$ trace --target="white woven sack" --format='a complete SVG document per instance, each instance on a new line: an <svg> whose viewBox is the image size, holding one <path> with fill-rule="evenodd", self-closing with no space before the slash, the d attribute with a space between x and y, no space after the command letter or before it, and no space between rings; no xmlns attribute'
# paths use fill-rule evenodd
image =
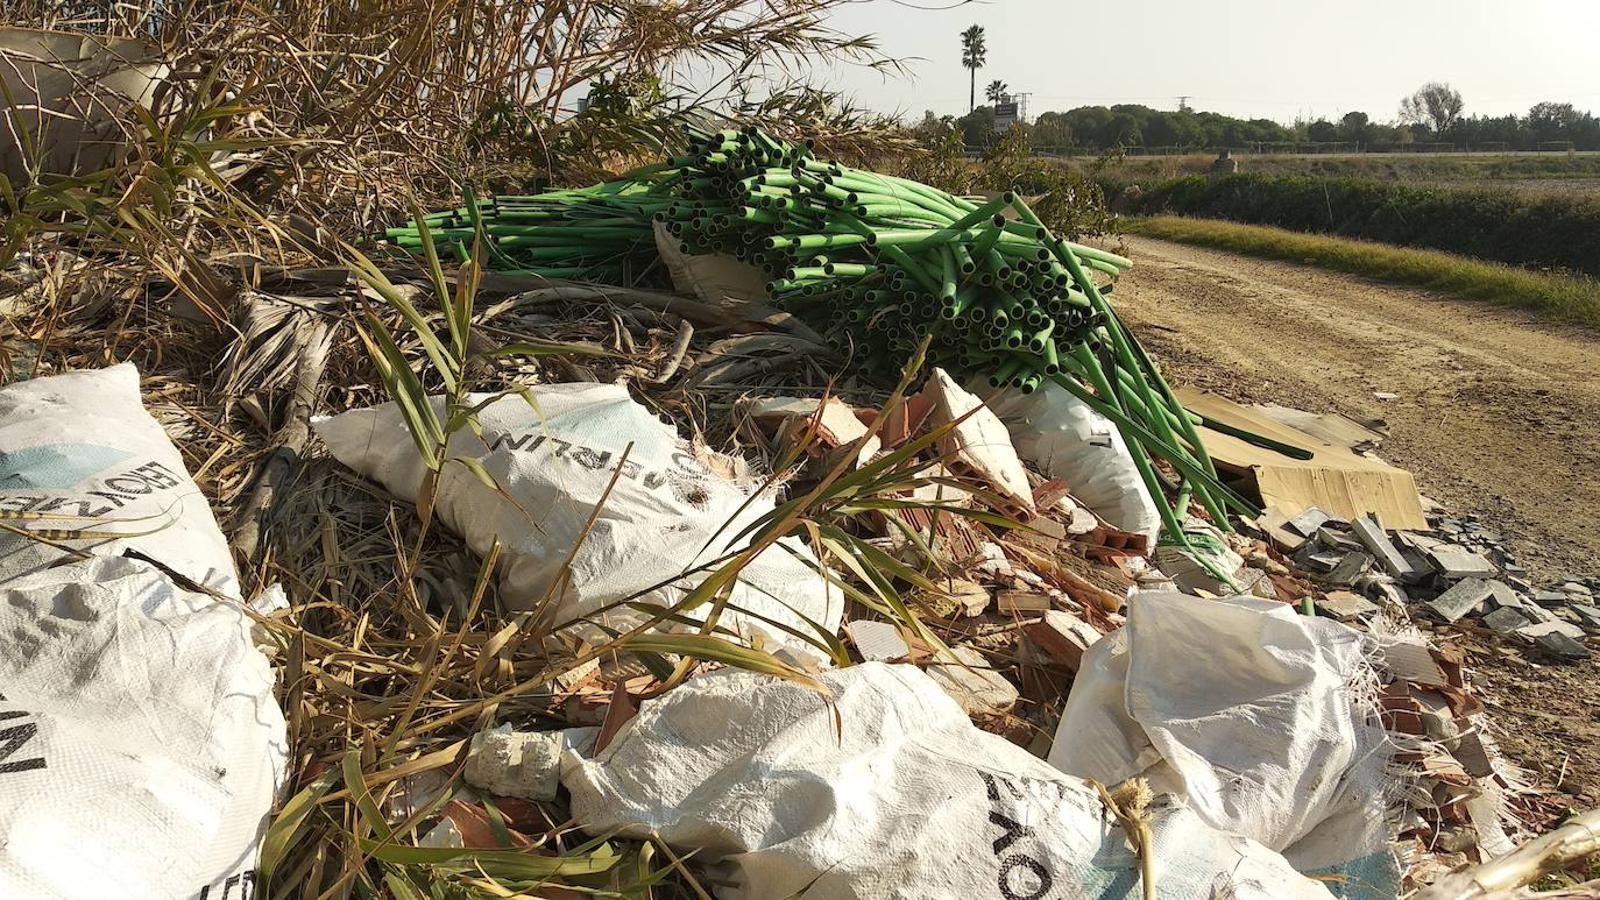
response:
<svg viewBox="0 0 1600 900"><path fill-rule="evenodd" d="M1138 898L1138 865L1124 834L1089 785L1058 771L1002 738L980 731L938 684L914 666L871 663L823 672L828 697L773 677L726 670L702 676L642 705L638 715L592 759L569 749L563 756L561 780L570 792L574 819L593 834L654 835L712 864L718 900L867 900L947 898ZM1212 830L1192 810L1159 802L1150 809L1159 896L1289 900L1331 897L1325 887L1294 872L1279 855L1250 840Z"/></svg>
<svg viewBox="0 0 1600 900"><path fill-rule="evenodd" d="M1385 734L1371 699L1370 677L1359 634L1332 620L1302 616L1286 604L1246 597L1205 600L1175 592L1137 592L1129 601L1127 627L1094 643L1087 651L1058 728L1048 762L1069 774L1113 784L1133 776L1146 777L1157 791L1177 792L1210 826L1252 838L1281 853L1301 872L1340 875L1342 896L1377 899L1398 890L1398 872L1388 848L1385 795L1388 754Z"/></svg>
<svg viewBox="0 0 1600 900"><path fill-rule="evenodd" d="M1161 518L1118 427L1060 386L1048 381L1030 395L1013 389L997 390L980 381L971 386L1009 429L1017 454L1037 466L1046 477L1065 481L1073 496L1114 528L1147 535L1149 547L1154 547L1161 527Z"/></svg>
<svg viewBox="0 0 1600 900"><path fill-rule="evenodd" d="M618 604L627 599L667 607L708 575L694 569L749 545L735 536L775 506L771 495L751 496L750 487L716 472L706 463L714 454L698 452L617 385L578 383L543 385L495 399L478 412L481 435L465 428L453 436L449 456L477 460L499 488L491 488L463 466L447 464L439 478L435 514L480 554L501 542L506 597L520 609L544 609L547 623L599 641L606 635L595 624L626 631L649 615ZM836 634L843 611L843 595L820 574L817 561L801 543L788 539L758 555L741 573L719 625L746 639L805 658L824 659L823 652L778 626L814 635L816 625ZM318 420L314 429L338 460L404 498L415 502L427 470L393 403ZM706 606L687 613L703 618Z"/></svg>
<svg viewBox="0 0 1600 900"><path fill-rule="evenodd" d="M13 579L0 587L0 833L0 898L153 898L242 898L258 892L255 864L276 787L282 781L286 747L284 721L272 693L273 672L251 640L251 621L234 604L180 589L162 571L142 560L96 557Z"/></svg>
<svg viewBox="0 0 1600 900"><path fill-rule="evenodd" d="M240 592L230 552L209 506L164 430L142 406L137 369L126 363L104 369L76 371L0 387L0 517L30 529L91 534L81 539L55 534L45 541L0 530L0 582L32 572L74 555L67 547L109 557L135 552L211 589L236 598Z"/></svg>

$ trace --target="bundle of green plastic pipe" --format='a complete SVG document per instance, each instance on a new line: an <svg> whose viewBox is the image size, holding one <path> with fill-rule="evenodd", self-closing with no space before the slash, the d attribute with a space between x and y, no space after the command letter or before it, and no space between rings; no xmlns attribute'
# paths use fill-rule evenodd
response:
<svg viewBox="0 0 1600 900"><path fill-rule="evenodd" d="M598 187L480 202L469 196L463 208L425 218L426 227L393 228L388 236L401 246L419 252L425 235L464 256L475 239L488 248L490 269L627 284L654 259L652 222L661 224L687 254L728 254L765 270L771 299L820 330L870 374L892 376L926 338L931 364L1029 392L1052 380L1119 425L1171 535L1183 534L1152 460L1160 457L1178 474L1180 497L1194 497L1226 528L1225 505L1251 515L1254 509L1220 483L1188 414L1107 302L1091 271L1113 277L1131 264L1122 257L1057 238L1013 192L986 200L957 197L923 184L817 159L808 147L748 129L690 133L686 153Z"/></svg>
<svg viewBox="0 0 1600 900"><path fill-rule="evenodd" d="M1068 261L1115 274L1130 264L1120 256L1058 242L1011 193L981 203L947 194L929 186L816 159L805 149L748 129L694 137L688 155L672 160L663 183L679 201L656 215L689 253L725 253L762 267L772 279L767 288L772 300L819 326L838 348L852 347L861 366L874 373L894 374L909 352L931 334L930 359L952 370L985 372L995 386L1014 385L1032 392L1045 378L1072 368L1070 354L1105 318L1076 280Z"/></svg>
<svg viewBox="0 0 1600 900"><path fill-rule="evenodd" d="M634 285L659 259L649 224L651 217L672 202L656 194L648 183L628 179L580 189L560 190L532 196L500 196L480 201L468 191L461 208L425 216L426 234L442 252L452 252L464 262L476 241L483 249L486 267L511 274ZM415 223L387 230L386 239L411 253L421 253L424 231Z"/></svg>

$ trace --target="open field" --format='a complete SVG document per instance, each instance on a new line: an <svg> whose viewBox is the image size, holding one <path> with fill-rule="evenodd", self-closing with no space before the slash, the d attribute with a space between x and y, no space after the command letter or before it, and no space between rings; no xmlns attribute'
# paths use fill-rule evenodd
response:
<svg viewBox="0 0 1600 900"><path fill-rule="evenodd" d="M1400 247L1423 248L1532 269L1600 276L1600 259L1593 237L1600 232L1600 194L1521 195L1491 187L1455 190L1350 177L1281 176L1258 174L1234 174L1218 178L1190 175L1145 186L1101 181L1113 208L1131 215L1175 215L1277 227L1303 233L1338 235Z"/></svg>
<svg viewBox="0 0 1600 900"><path fill-rule="evenodd" d="M1130 233L1273 259L1307 263L1390 282L1427 288L1466 298L1533 310L1562 320L1600 327L1600 283L1590 278L1541 273L1440 252L1397 247L1371 242L1214 220L1164 216L1126 222L1124 227Z"/></svg>
<svg viewBox="0 0 1600 900"><path fill-rule="evenodd" d="M1133 236L1123 249L1136 262L1115 293L1130 324L1175 379L1247 402L1279 402L1316 411L1336 411L1360 420L1384 419L1392 432L1379 451L1390 462L1414 470L1423 493L1459 513L1475 513L1503 536L1537 580L1600 572L1600 535L1593 527L1595 509L1600 507L1600 336L1584 329L1549 324L1524 313L1277 261L1264 261ZM1563 772L1573 792L1593 793L1600 785L1600 764L1577 749L1600 742L1596 662L1573 668L1533 668L1519 658L1478 659L1489 684L1489 701L1501 724L1501 740L1519 761L1556 779ZM1395 401L1379 401L1374 391L1398 393Z"/></svg>
<svg viewBox="0 0 1600 900"><path fill-rule="evenodd" d="M1240 172L1268 175L1301 175L1356 178L1433 185L1492 187L1518 191L1541 191L1554 184L1566 189L1600 190L1600 152L1568 153L1272 154L1235 154ZM1216 157L1214 153L1173 156L1129 156L1101 169L1104 177L1143 184L1208 172ZM1079 168L1089 169L1095 160L1077 157L1066 164Z"/></svg>

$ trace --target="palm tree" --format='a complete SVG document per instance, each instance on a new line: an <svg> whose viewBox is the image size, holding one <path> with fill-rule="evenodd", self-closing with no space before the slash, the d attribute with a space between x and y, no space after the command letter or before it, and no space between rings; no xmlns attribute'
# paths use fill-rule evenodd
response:
<svg viewBox="0 0 1600 900"><path fill-rule="evenodd" d="M986 89L986 98L996 105L1004 102L1008 102L1009 97L1008 90L1008 85L1002 81L996 80L990 83Z"/></svg>
<svg viewBox="0 0 1600 900"><path fill-rule="evenodd" d="M962 46L962 65L969 70L969 112L975 109L975 85L976 71L986 63L985 31L981 26L974 24L961 34Z"/></svg>

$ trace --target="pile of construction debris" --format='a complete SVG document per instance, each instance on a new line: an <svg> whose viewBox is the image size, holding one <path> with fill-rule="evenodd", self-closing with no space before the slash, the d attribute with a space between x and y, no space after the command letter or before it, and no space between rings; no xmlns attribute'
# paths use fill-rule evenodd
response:
<svg viewBox="0 0 1600 900"><path fill-rule="evenodd" d="M1047 386L1024 403L933 369L902 397L809 377L798 354L701 420L741 454L716 453L639 405L693 409L653 380L665 360L682 383L803 335L750 334L740 315L649 292L552 293L546 288L490 303L480 326L511 335L536 319L543 335L586 346L611 340L633 352L523 372L529 391L478 404L481 446L461 450L496 483L447 467L433 486L391 405L360 409L372 393L353 393L314 429L357 476L324 458L260 524L291 586L324 568L359 586L392 580L370 538L410 513L363 485L362 475L419 502L481 555L503 560L499 586L455 580L438 564L463 555L435 528L412 609L367 625L363 600L330 586L336 604L292 586L290 608L271 614L281 658L301 641L328 647L317 671L336 672L375 643L402 655L348 669L336 691L302 686L292 734L316 753L346 754L349 738L311 723L399 715L404 708L367 699L441 686L480 705L486 719L463 718L454 702L423 701L401 727L429 729L404 763L368 772L387 823L431 851L474 861L503 845L492 818L503 814L513 846L533 847L555 823L573 821L591 834L659 835L700 862L681 877L722 879L753 898L830 873L841 895L876 896L882 871L928 887L942 877L881 848L920 845L920 787L880 780L872 819L844 822L817 805L767 825L730 807L757 770L776 793L786 781L741 762L739 745L700 737L706 705L794 740L816 728L813 687L838 693L853 745L824 752L786 743L803 795L863 764L903 772L924 746L959 747L978 771L946 771L946 780L976 779L977 792L938 815L1055 816L1075 839L997 855L993 874L1020 896L1065 878L1094 896L1123 896L1147 879L1183 891L1183 872L1248 872L1323 897L1318 878L1340 878L1344 897L1385 897L1503 854L1552 820L1544 795L1500 753L1454 634L1473 620L1561 659L1585 655L1586 586L1535 592L1485 529L1425 510L1407 474L1369 456L1376 440L1295 410L1242 408L1208 395L1185 398L1209 417L1204 435L1235 489L1269 503L1261 517L1230 525L1189 504L1181 543L1166 539L1114 430ZM720 576L700 559L736 553L771 511L826 495L805 510L810 525L766 547L715 604L661 614ZM505 616L484 622L490 639L410 638L423 609L489 595ZM658 632L763 647L788 675L718 673L752 661L639 638L634 652L605 651L606 635ZM670 753L699 761L728 793L642 794L638 769ZM825 836L843 828L873 838L881 864L867 871L840 864ZM1032 778L1052 783L1054 811L1000 808ZM939 837L951 854L996 841L978 823ZM312 767L290 772L280 791L328 790ZM784 827L808 850L786 858L768 839ZM922 722L915 737L859 729L889 721ZM323 535L305 543L297 509L320 517ZM705 829L737 820L747 831L733 844ZM310 298L288 316L316 321L327 301ZM1250 787L1232 795L1207 786L1226 772ZM539 693L496 693L539 671ZM146 393L165 420L181 421L186 410ZM1271 451L1229 435L1230 423L1281 448ZM456 647L436 662L403 654ZM356 613L318 621L317 605ZM405 671L435 673L417 682L391 680ZM541 513L539 531L521 526L530 509ZM1185 696L1222 710L1201 717ZM1304 809L1292 822L1270 811Z"/></svg>
<svg viewBox="0 0 1600 900"><path fill-rule="evenodd" d="M1476 550L1493 539L1480 529L1457 526L1459 544L1442 540L1451 530L1386 532L1371 513L1345 520L1311 506L1288 516L1273 507L1254 522L1256 537L1220 532L1196 518L1187 523L1196 536L1213 536L1212 567L1200 566L1191 550L1165 543L1146 549L1143 537L1108 526L1058 482L1021 467L1005 436L989 429L982 455L966 455L963 470L996 493L1024 478L1031 487L1031 515L1007 508L1021 526L997 535L958 517L914 517L910 522L970 554L962 575L943 582L949 594L926 611L957 636L948 651L919 646L882 621L854 621L845 626L861 660L918 661L983 726L1048 757L1059 738L1053 693L1080 675L1088 648L1124 626L1128 604L1143 596L1179 591L1201 598L1251 594L1346 624L1364 634L1381 722L1387 734L1391 835L1406 885L1420 886L1453 869L1507 852L1526 834L1524 822L1538 816L1516 807L1530 787L1529 776L1500 756L1484 706L1473 696L1463 651L1444 630L1430 636L1434 621L1456 622L1438 610L1465 590L1484 591L1475 602L1504 597L1494 609L1513 609L1519 594L1505 582L1526 584L1505 573L1506 554L1485 547L1500 565ZM862 444L870 417L838 401L791 398L747 401L751 414L787 440L812 427L825 447L871 456L880 446ZM1572 648L1560 658L1587 654L1582 634L1548 626L1524 631L1528 642L1545 647L1554 635ZM1572 583L1558 598L1571 611L1582 607L1583 586ZM1539 622L1566 622L1530 598L1520 601L1544 613ZM970 427L974 444L988 410L980 410ZM1298 443L1318 447L1317 438L1301 433ZM1204 654L1207 643L1196 638L1191 650ZM1036 671L1057 673L1040 684Z"/></svg>
<svg viewBox="0 0 1600 900"><path fill-rule="evenodd" d="M1557 662L1581 661L1591 656L1583 640L1600 632L1600 614L1589 586L1568 581L1553 589L1535 589L1492 533L1474 523L1438 516L1431 532L1400 531L1392 541L1370 514L1347 523L1313 507L1290 519L1266 518L1261 522L1276 547L1330 590L1316 604L1319 611L1343 620L1364 620L1388 604L1452 625L1472 616L1480 627L1534 649L1545 658Z"/></svg>
<svg viewBox="0 0 1600 900"><path fill-rule="evenodd" d="M889 896L1351 898L1500 896L1596 850L1593 816L1514 850L1561 812L1500 752L1457 637L1491 635L1559 664L1588 658L1600 615L1590 583L1537 589L1487 528L1428 509L1409 474L1376 458L1382 428L1283 407L1246 408L1212 395L1172 391L1101 294L1127 259L1055 239L1013 193L983 202L826 162L753 129L697 133L691 154L609 186L468 205L389 232L401 248L457 252L489 236L502 273L372 264L294 271L241 260L186 268L217 275L203 310L136 272L52 244L0 270L0 681L0 894L7 896L212 896L862 898ZM548 281L549 277L661 283L664 268L680 293Z"/></svg>
<svg viewBox="0 0 1600 900"><path fill-rule="evenodd" d="M1486 528L1430 510L1408 474L1372 456L1383 435L1361 423L1179 391L1229 488L1266 508L1259 517L1220 522L1185 494L1175 471L1157 471L1184 534L1169 534L1116 427L1051 384L1025 397L930 368L896 391L833 374L845 365L797 321L757 304L614 288L486 283L472 338L544 352L480 357L465 368L501 394L460 394L477 419L431 466L399 407L359 377L369 364L340 313L362 289L338 274L263 274L220 377L207 349L143 355L142 398L183 455L163 464L221 507L245 567L213 598L257 620L261 650L278 668L287 739L216 750L290 760L287 773L263 765L259 797L229 810L243 845L259 839L264 857L169 871L196 884L245 880L322 893L338 879L318 859L366 859L389 877L530 891L555 878L580 889L620 891L652 852L681 854L653 875L730 898L786 895L816 882L819 896L962 893L1031 896L1061 883L1101 898L1224 890L1231 896L1387 897L1503 855L1561 814L1546 790L1501 755L1459 639L1491 636L1556 662L1584 658L1597 615L1587 584L1538 591ZM11 484L0 508L52 513L99 483L65 484L63 451L21 456L4 447ZM104 523L72 533L53 517L16 526L91 557L106 551ZM170 548L144 574L204 610ZM403 333L397 348L439 390L418 340ZM102 348L86 338L62 368L96 369ZM52 388L42 376L5 390L18 401ZM954 881L939 860L989 858ZM35 865L20 851L0 858L36 884ZM21 710L62 698L6 692ZM260 485L242 478L256 456L266 463ZM557 859L530 881L527 858ZM859 858L833 835L857 835Z"/></svg>

